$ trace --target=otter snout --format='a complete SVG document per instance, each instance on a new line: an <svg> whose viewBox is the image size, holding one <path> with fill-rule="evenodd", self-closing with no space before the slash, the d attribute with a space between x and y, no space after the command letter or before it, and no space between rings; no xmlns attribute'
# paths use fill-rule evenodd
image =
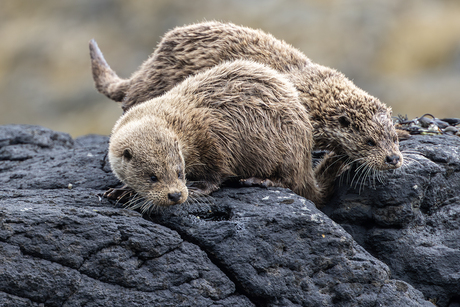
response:
<svg viewBox="0 0 460 307"><path fill-rule="evenodd" d="M382 169L395 169L401 167L403 163L403 157L400 153L396 153L394 152L389 154L384 158L384 162L382 165L381 163Z"/></svg>
<svg viewBox="0 0 460 307"><path fill-rule="evenodd" d="M175 203L176 203L181 199L182 195L182 193L180 192L172 192L174 193L169 193L168 195L168 199Z"/></svg>
<svg viewBox="0 0 460 307"><path fill-rule="evenodd" d="M395 166L400 162L400 156L395 154L394 154L390 156L387 156L385 162L385 163Z"/></svg>

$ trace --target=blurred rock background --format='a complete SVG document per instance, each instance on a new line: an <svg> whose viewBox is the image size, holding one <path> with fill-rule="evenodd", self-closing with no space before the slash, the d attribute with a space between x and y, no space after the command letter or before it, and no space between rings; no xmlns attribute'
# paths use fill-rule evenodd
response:
<svg viewBox="0 0 460 307"><path fill-rule="evenodd" d="M198 0L190 1L168 0L141 0L127 1L106 0L52 1L0 0L0 124L20 123L38 124L76 136L90 133L109 134L112 126L121 113L119 106L94 90L88 52L88 40L95 38L112 68L122 77L128 77L150 55L163 34L174 27L205 20L220 20L262 29L300 49L315 62L335 68L343 72L359 86L391 106L394 114L406 114L411 118L427 113L440 117L460 117L460 0L298 0L286 1L264 0Z"/></svg>

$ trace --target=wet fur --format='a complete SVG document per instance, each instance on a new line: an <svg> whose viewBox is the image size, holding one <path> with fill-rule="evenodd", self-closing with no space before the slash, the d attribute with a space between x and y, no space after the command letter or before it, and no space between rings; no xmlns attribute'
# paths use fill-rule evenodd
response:
<svg viewBox="0 0 460 307"><path fill-rule="evenodd" d="M322 187L318 187L312 167L311 152L313 144L311 126L308 113L299 101L298 93L289 80L273 69L251 61L237 60L232 62L227 62L188 78L163 95L132 107L120 118L113 129L109 149L109 157L112 168L119 179L136 190L140 195L159 205L170 205L165 199L168 192L179 191L185 194L185 180L178 178L177 171L184 166L187 180L201 181L208 193L218 188L223 181L229 178L247 178L251 177L266 178L299 194L319 204L323 201ZM158 177L158 185L148 182L152 173ZM123 155L126 150L130 151L131 159L126 159Z"/></svg>
<svg viewBox="0 0 460 307"><path fill-rule="evenodd" d="M391 118L391 109L372 96L357 87L340 72L314 63L301 52L290 45L264 32L228 23L212 22L206 22L173 29L166 34L151 57L140 66L130 79L120 79L112 70L105 72L103 57L93 40L90 45L93 73L98 91L117 101L122 101L122 107L125 111L134 106L154 97L160 96L187 77L226 61L238 59L248 59L265 64L284 74L295 86L298 91L301 102L310 115L315 148L330 150L339 156L344 154L354 161L364 164L376 170L394 169L403 165L403 158L399 150L398 139ZM387 157L397 157L400 161L395 165L387 163Z"/></svg>

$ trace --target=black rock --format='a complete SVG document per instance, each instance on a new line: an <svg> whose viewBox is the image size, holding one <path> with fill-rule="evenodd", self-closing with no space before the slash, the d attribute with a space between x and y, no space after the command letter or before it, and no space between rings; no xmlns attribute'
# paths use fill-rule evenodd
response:
<svg viewBox="0 0 460 307"><path fill-rule="evenodd" d="M0 126L0 306L434 306L425 299L437 299L439 307L455 303L454 281L458 281L458 231L455 223L458 177L453 148L441 145L436 155L440 162L429 156L430 148L437 145L439 137L426 137L409 141L405 146L420 151L423 147L426 157L412 157L418 160L399 172L387 174L385 184L376 183L376 190L365 182L360 196L347 184L340 186L334 198L324 211L343 225L355 238L308 201L286 189L272 188L224 188L209 197L165 209L148 217L122 207L101 197L104 190L120 184L111 172L106 157L108 137L87 136L73 140L67 136L38 126ZM408 180L418 180L404 185L413 189L401 194L405 175ZM439 192L434 182L441 179L447 185ZM411 197L412 203L401 201L405 197Z"/></svg>
<svg viewBox="0 0 460 307"><path fill-rule="evenodd" d="M393 277L407 282L422 292L438 306L458 306L460 301L460 140L457 136L412 136L409 140L402 142L401 147L405 157L404 167L395 171L382 174L382 183L372 177L366 180L355 181L352 186L345 184L339 186L331 202L324 208L324 212L352 235L356 241L375 257L381 260L389 266Z"/></svg>

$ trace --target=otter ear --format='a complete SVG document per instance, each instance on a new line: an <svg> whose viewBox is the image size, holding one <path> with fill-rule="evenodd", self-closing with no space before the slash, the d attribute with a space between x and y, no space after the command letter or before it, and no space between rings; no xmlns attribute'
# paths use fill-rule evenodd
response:
<svg viewBox="0 0 460 307"><path fill-rule="evenodd" d="M128 148L124 150L122 155L123 155L124 158L129 161L129 159L130 161L132 157L132 153L131 149Z"/></svg>
<svg viewBox="0 0 460 307"><path fill-rule="evenodd" d="M350 121L348 117L344 115L340 116L338 120L341 126L345 128L350 126L351 121Z"/></svg>

